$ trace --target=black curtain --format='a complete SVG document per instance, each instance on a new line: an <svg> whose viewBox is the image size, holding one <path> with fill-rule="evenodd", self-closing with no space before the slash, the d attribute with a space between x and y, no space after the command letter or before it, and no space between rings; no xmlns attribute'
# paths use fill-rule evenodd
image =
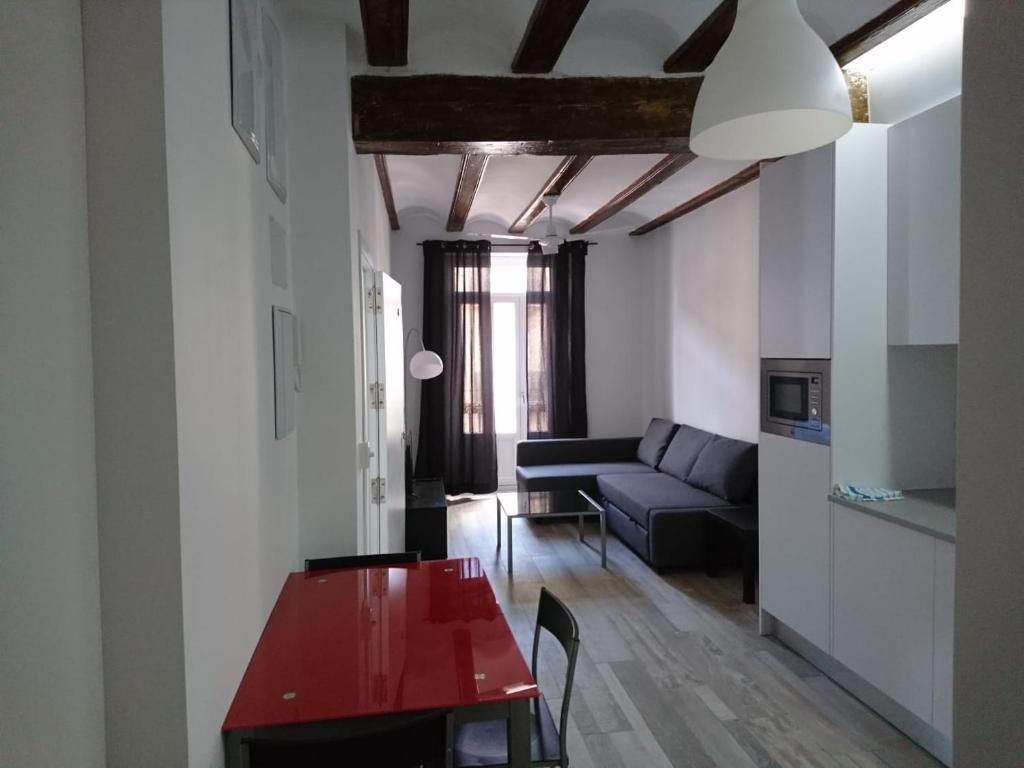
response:
<svg viewBox="0 0 1024 768"><path fill-rule="evenodd" d="M438 353L444 362L444 371L438 378L422 381L419 441L415 475L419 478L443 477L447 493L489 493L497 490L497 464L493 401L493 380L491 350L490 242L478 241L424 241L424 271L423 340L425 347Z"/></svg>
<svg viewBox="0 0 1024 768"><path fill-rule="evenodd" d="M586 241L562 242L557 253L545 253L538 242L530 243L527 259L527 369L528 439L586 437L588 426L586 394L585 347L585 272L587 248Z"/></svg>

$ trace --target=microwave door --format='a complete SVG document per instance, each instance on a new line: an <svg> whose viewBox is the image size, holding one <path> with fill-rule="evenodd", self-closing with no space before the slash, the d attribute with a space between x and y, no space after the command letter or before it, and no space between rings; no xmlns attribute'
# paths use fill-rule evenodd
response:
<svg viewBox="0 0 1024 768"><path fill-rule="evenodd" d="M786 423L805 422L809 420L809 382L806 376L771 373L769 377L768 410L770 419Z"/></svg>

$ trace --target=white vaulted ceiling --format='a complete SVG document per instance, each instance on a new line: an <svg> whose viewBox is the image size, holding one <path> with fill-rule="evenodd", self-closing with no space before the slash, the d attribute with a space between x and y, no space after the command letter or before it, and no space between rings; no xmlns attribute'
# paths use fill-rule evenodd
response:
<svg viewBox="0 0 1024 768"><path fill-rule="evenodd" d="M366 65L358 3L333 0L306 0L300 7L341 16L354 32L349 35L351 73L400 74L442 73L511 76L510 65L537 0L411 0L407 67L373 68ZM590 0L551 75L662 76L663 62L699 25L721 0ZM503 233L534 197L562 158L535 156L495 156L490 159L467 221L465 232ZM424 217L445 226L461 160L459 156L392 156L387 157L399 221ZM597 156L566 189L555 209L561 232L585 218L661 159L662 155ZM682 203L739 171L745 164L697 159L622 211L596 227L592 232L631 229ZM894 0L798 0L806 20L829 44L891 7ZM529 232L540 235L547 225L541 215Z"/></svg>

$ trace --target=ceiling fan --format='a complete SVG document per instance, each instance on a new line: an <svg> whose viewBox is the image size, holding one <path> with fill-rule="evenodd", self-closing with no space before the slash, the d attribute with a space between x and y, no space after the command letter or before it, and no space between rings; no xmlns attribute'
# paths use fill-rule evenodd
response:
<svg viewBox="0 0 1024 768"><path fill-rule="evenodd" d="M555 247L559 234L553 216L554 207L559 197L557 194L549 194L542 197L548 216L548 223L545 234L542 238L519 235L489 233L466 232L466 236L488 239L499 239L525 243L538 242L542 248Z"/></svg>

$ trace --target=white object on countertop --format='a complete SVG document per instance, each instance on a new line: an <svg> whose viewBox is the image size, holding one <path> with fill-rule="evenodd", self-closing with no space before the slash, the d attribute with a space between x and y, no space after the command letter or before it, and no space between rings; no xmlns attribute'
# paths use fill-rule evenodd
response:
<svg viewBox="0 0 1024 768"><path fill-rule="evenodd" d="M860 486L849 484L836 484L833 488L833 494L839 497L860 501L883 501L902 500L904 496L902 490Z"/></svg>

